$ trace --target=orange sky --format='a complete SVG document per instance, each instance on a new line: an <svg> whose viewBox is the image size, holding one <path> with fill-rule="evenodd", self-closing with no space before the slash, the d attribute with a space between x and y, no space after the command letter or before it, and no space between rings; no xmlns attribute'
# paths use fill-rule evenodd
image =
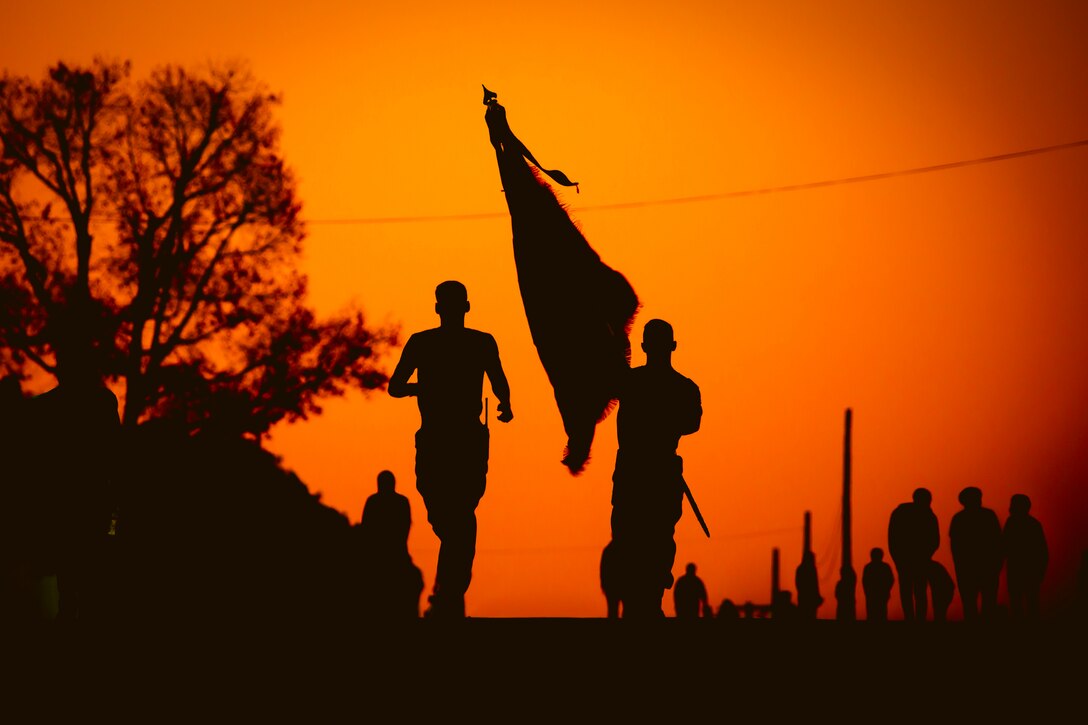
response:
<svg viewBox="0 0 1088 725"><path fill-rule="evenodd" d="M87 62L96 54L131 59L138 77L156 65L242 59L282 97L283 152L298 175L309 229L305 261L314 306L329 313L354 300L378 323L400 323L405 334L436 324L432 288L447 277L466 282L473 307L466 323L495 334L511 384L515 422L492 426L491 473L479 514L479 547L467 611L474 616L601 616L605 611L596 576L600 550L607 541L614 422L601 425L587 473L575 479L558 463L565 436L521 309L501 188L484 122L480 83L498 92L513 128L543 163L581 182L581 194L559 193L604 261L626 274L644 302L635 329L654 316L672 321L679 342L673 363L703 389L704 427L681 443L688 478L714 536L707 541L688 509L678 526L676 574L695 561L713 600L767 601L772 547L781 547L783 586L792 590L804 511L811 510L826 618L834 615L843 410L854 408L855 564L859 571L871 546L885 546L887 514L918 485L928 486L945 535L960 488L976 484L1004 521L1011 493L1028 493L1051 541L1052 564L1045 592L1051 601L1070 585L1084 548L1088 366L1088 148L871 183L687 204L593 211L596 205L729 192L936 164L1088 138L1088 7L1084 3L650 2L446 3L423 0L400 8L343 2L195 2L151 8L137 2L6 2L0 32L0 68L37 77L54 61ZM414 507L410 550L431 586L438 547L412 479L415 402L376 395L331 401L321 418L277 429L269 445L328 503L356 520L380 470L390 468ZM330 224L319 220L491 213L501 216L472 221ZM952 567L946 536L937 557Z"/></svg>

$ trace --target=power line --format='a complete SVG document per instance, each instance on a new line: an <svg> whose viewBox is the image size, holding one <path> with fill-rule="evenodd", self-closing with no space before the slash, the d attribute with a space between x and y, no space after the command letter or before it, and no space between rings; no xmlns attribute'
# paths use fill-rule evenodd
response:
<svg viewBox="0 0 1088 725"><path fill-rule="evenodd" d="M654 206L694 203L750 196L798 191L834 186L870 182L898 177L937 172L976 165L987 164L1088 146L1088 138L1076 141L957 161L885 172L787 185L692 196L582 206L577 208L576 212L627 209ZM307 224L330 225L387 224L450 221L465 221L504 217L508 216L507 212L487 212L483 213L422 216L377 217L318 219L308 220Z"/></svg>

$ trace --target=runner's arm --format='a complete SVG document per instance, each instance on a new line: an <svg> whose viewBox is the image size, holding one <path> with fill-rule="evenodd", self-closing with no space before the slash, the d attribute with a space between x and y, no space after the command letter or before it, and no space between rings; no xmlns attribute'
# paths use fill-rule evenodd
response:
<svg viewBox="0 0 1088 725"><path fill-rule="evenodd" d="M387 388L390 395L395 398L400 398L418 395L418 383L410 383L409 379L417 369L418 365L416 358L416 346L413 338L409 338L402 351L401 356L389 380Z"/></svg>
<svg viewBox="0 0 1088 725"><path fill-rule="evenodd" d="M501 363L497 346L494 338L490 338L485 371L488 377L492 390L500 402L497 407L499 413L498 418L501 422L508 422L514 418L510 403L510 388Z"/></svg>

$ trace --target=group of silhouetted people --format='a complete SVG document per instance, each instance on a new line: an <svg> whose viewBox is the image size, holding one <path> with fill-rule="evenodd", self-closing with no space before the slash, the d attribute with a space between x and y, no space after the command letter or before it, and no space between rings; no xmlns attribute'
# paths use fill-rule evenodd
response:
<svg viewBox="0 0 1088 725"><path fill-rule="evenodd" d="M465 595L471 581L477 536L476 509L486 489L490 440L489 427L481 421L483 381L485 375L498 399L498 420L505 423L513 419L509 385L501 363L497 343L491 334L465 327L465 317L470 308L467 291L462 283L450 280L437 285L435 309L441 325L410 335L387 386L392 397L416 397L422 423L416 433L416 486L426 505L428 520L441 544L428 617L456 620L465 616ZM674 583L672 572L676 550L674 531L681 514L685 488L682 460L676 452L681 437L699 430L702 408L698 385L674 369L671 360L676 345L671 324L655 318L645 324L642 343L646 365L629 368L615 383L618 449L613 479L611 534L606 563L610 613L624 618L651 619L663 617L662 598Z"/></svg>
<svg viewBox="0 0 1088 725"><path fill-rule="evenodd" d="M982 505L982 491L969 485L957 496L962 508L952 517L948 532L955 576L934 558L942 541L937 517L931 508L932 496L928 488L915 489L911 501L896 506L889 519L887 546L896 570L884 559L884 549L874 546L860 576L868 622L889 621L889 602L897 582L905 621L926 621L932 604L932 621L945 622L958 587L965 622L992 620L999 616L998 593L1001 571L1005 571L1009 616L1014 620L1037 620L1040 616L1040 594L1049 558L1046 538L1040 521L1030 514L1031 501L1024 493L1011 496L1008 515L1003 525L994 511ZM771 604L757 607L749 602L740 607L729 598L722 601L716 616L708 604L705 584L695 575L695 564L688 563L685 575L676 580L674 595L676 618L714 617L729 619L764 617L792 621L814 620L823 601L819 588L819 577L813 552L805 549L795 575L796 601L789 590L776 590ZM608 601L608 617L618 616L619 602L606 586L610 554L606 547L601 563L602 586ZM1088 553L1083 568L1088 573Z"/></svg>
<svg viewBox="0 0 1088 725"><path fill-rule="evenodd" d="M117 398L106 386L96 341L86 320L56 316L50 331L56 348L58 386L26 400L19 391L7 405L9 460L26 461L27 469L9 465L7 490L22 493L28 500L11 502L20 513L18 531L9 530L5 557L38 541L33 559L4 561L4 601L10 603L12 591L36 578L56 575L60 620L87 619L99 597L88 596L101 580L95 570L113 527L117 486L126 457L117 441L121 432ZM430 524L441 545L426 616L438 619L465 618L465 595L471 581L477 536L476 509L486 489L491 430L481 418L484 377L498 399L497 419L505 424L513 419L509 387L493 335L464 326L470 308L466 286L451 279L435 287L435 309L441 324L409 336L387 386L391 397L416 397L422 422L415 434L415 478ZM674 534L686 489L681 458L676 452L680 438L699 430L702 408L698 385L674 369L671 361L676 345L671 324L656 318L644 326L642 345L647 364L624 369L614 382L618 442L611 505L611 566L617 616L638 619L661 618L663 594L673 586ZM360 577L369 584L362 608L375 618L417 617L423 582L406 548L411 516L407 498L395 491L393 473L385 470L378 477L378 491L367 500L357 534ZM692 582L690 575L679 582L680 598ZM694 607L708 611L704 590ZM32 466L34 482L22 486Z"/></svg>
<svg viewBox="0 0 1088 725"><path fill-rule="evenodd" d="M1008 516L1003 526L996 512L982 504L982 490L971 485L960 492L958 499L962 507L951 519L948 533L955 578L934 557L940 545L940 528L932 506L932 493L924 488L915 489L911 501L897 506L889 517L888 550L895 565L904 620L925 621L931 600L934 621L944 621L958 587L965 621L987 620L998 617L998 593L1001 571L1005 569L1010 617L1014 619L1038 619L1040 594L1049 559L1047 543L1041 523L1030 514L1031 502L1028 496L1018 493L1011 497ZM887 620L887 605L894 579L880 549L874 549L862 577L869 620Z"/></svg>
<svg viewBox="0 0 1088 725"><path fill-rule="evenodd" d="M107 539L119 459L117 399L104 384L86 326L59 316L55 322L59 385L31 399L8 395L4 441L12 460L33 460L35 485L17 488L27 500L14 502L23 511L17 529L5 533L24 540L5 542L4 555L37 541L32 559L4 562L5 605L15 588L36 576L56 575L60 620L93 616L95 568ZM609 618L654 619L664 617L663 594L672 588L677 619L715 616L694 562L674 581L675 533L686 489L682 460L676 452L681 437L698 431L703 410L698 386L671 366L676 344L671 324L655 318L644 325L642 345L647 364L630 368L616 385L618 449L613 477L611 539L602 554L600 576ZM510 390L493 336L464 326L469 294L461 282L445 281L434 290L440 326L410 336L387 386L391 397L416 397L422 422L415 434L415 478L440 549L427 617L462 619L477 546L476 509L486 489L490 441L488 423L481 421L484 376L498 399L498 421L512 421ZM896 573L875 547L861 575L868 621L887 621L890 596L897 581L904 620L926 621L931 600L934 621L945 620L957 588L968 622L997 617L999 578L1005 570L1010 617L1035 620L1040 615L1040 592L1048 564L1047 540L1025 494L1012 495L1004 526L994 511L982 505L982 490L970 485L958 494L962 509L952 517L948 532L955 577L934 559L942 540L930 492L922 487L890 513L887 548ZM367 499L358 531L361 572L372 585L365 609L375 618L418 618L424 578L406 549L411 517L408 498L396 492L392 471L380 472L377 492ZM822 600L814 555L806 550L796 574L797 602L786 592L768 608L776 618L814 619ZM717 616L731 618L745 611L726 599ZM14 465L8 474L16 477L30 473Z"/></svg>

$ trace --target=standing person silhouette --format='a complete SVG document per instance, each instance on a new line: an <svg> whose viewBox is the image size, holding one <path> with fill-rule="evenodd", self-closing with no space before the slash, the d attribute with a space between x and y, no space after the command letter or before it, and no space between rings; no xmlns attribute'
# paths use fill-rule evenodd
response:
<svg viewBox="0 0 1088 725"><path fill-rule="evenodd" d="M395 490L395 476L391 471L383 470L377 476L377 492L370 495L365 502L360 524L365 568L375 592L373 614L384 619L418 618L419 614L419 602L423 586L422 573L412 560L407 545L411 524L411 508L408 498Z"/></svg>
<svg viewBox="0 0 1088 725"><path fill-rule="evenodd" d="M411 507L407 497L396 491L395 475L390 471L384 470L377 475L377 491L366 498L361 518L361 526L368 549L380 553L384 558L401 559L408 557L407 541L411 525Z"/></svg>
<svg viewBox="0 0 1088 725"><path fill-rule="evenodd" d="M104 383L104 357L96 345L89 315L73 306L58 311L48 327L57 358L57 386L32 398L27 404L29 436L27 474L36 479L34 497L38 505L32 514L38 525L39 574L55 573L58 599L57 620L63 624L102 622L109 593L104 588L111 516L117 494L119 461L120 421L117 396Z"/></svg>
<svg viewBox="0 0 1088 725"><path fill-rule="evenodd" d="M415 333L408 339L388 384L388 393L395 398L416 396L422 424L415 435L416 457L416 486L423 499L433 531L441 541L429 617L459 619L465 616L465 594L470 584L477 539L476 509L485 491L489 451L489 428L481 422L483 382L485 374L498 401L498 420L506 424L513 419L508 381L501 365L497 343L491 334L465 327L465 316L470 308L466 286L453 280L440 283L435 289L435 310L440 319L439 327ZM414 373L417 382L408 382Z"/></svg>
<svg viewBox="0 0 1088 725"><path fill-rule="evenodd" d="M968 486L960 492L958 499L963 508L951 518L949 536L957 585L963 606L964 620L969 621L990 618L996 614L998 588L1003 560L1002 549L1002 530L1000 522L994 511L982 505L982 492L978 487Z"/></svg>
<svg viewBox="0 0 1088 725"><path fill-rule="evenodd" d="M928 489L920 487L913 492L911 501L898 505L890 515L888 533L888 551L896 567L900 598L903 610L904 619L908 621L925 621L927 614L927 580L928 564L939 547L940 535L938 520L931 507L932 495Z"/></svg>
<svg viewBox="0 0 1088 725"><path fill-rule="evenodd" d="M1014 619L1038 619L1041 586L1048 565L1049 553L1044 530L1039 520L1030 514L1031 502L1027 495L1018 493L1011 497L1008 517L1004 525L1003 540L1006 563L1006 581L1010 611Z"/></svg>
<svg viewBox="0 0 1088 725"><path fill-rule="evenodd" d="M888 620L888 604L895 581L895 577L890 566L884 560L884 551L879 547L873 547L870 552L870 560L864 567L862 573L862 586L866 603L866 621L883 622Z"/></svg>
<svg viewBox="0 0 1088 725"><path fill-rule="evenodd" d="M696 574L697 566L693 563L687 563L685 569L685 573L676 580L673 591L675 615L679 619L696 619L702 617L713 617L713 611L709 601L707 590L704 581Z"/></svg>
<svg viewBox="0 0 1088 725"><path fill-rule="evenodd" d="M27 402L17 376L9 375L0 379L0 510L10 513L0 531L0 631L6 631L7 626L23 627L32 611L34 602L30 594L34 582L33 559L31 555L33 529L28 512L33 501L25 469L28 449L26 412Z"/></svg>
<svg viewBox="0 0 1088 725"><path fill-rule="evenodd" d="M942 563L936 560L930 560L928 567L928 581L931 593L934 622L946 622L948 610L954 598L955 590L955 584L952 577Z"/></svg>
<svg viewBox="0 0 1088 725"><path fill-rule="evenodd" d="M664 618L661 605L663 593L673 585L672 568L676 554L675 527L681 516L685 485L682 473L682 459L676 452L681 436L696 432L700 426L702 411L700 391L696 384L672 368L672 353L677 349L672 326L663 320L653 319L644 325L642 349L646 354L646 365L629 369L618 387L617 437L618 449L613 478L611 528L625 619Z"/></svg>
<svg viewBox="0 0 1088 725"><path fill-rule="evenodd" d="M799 618L805 620L815 620L820 606L824 600L819 589L819 576L814 554L812 550L805 550L802 555L802 559L795 572L795 586L797 593L797 604Z"/></svg>

